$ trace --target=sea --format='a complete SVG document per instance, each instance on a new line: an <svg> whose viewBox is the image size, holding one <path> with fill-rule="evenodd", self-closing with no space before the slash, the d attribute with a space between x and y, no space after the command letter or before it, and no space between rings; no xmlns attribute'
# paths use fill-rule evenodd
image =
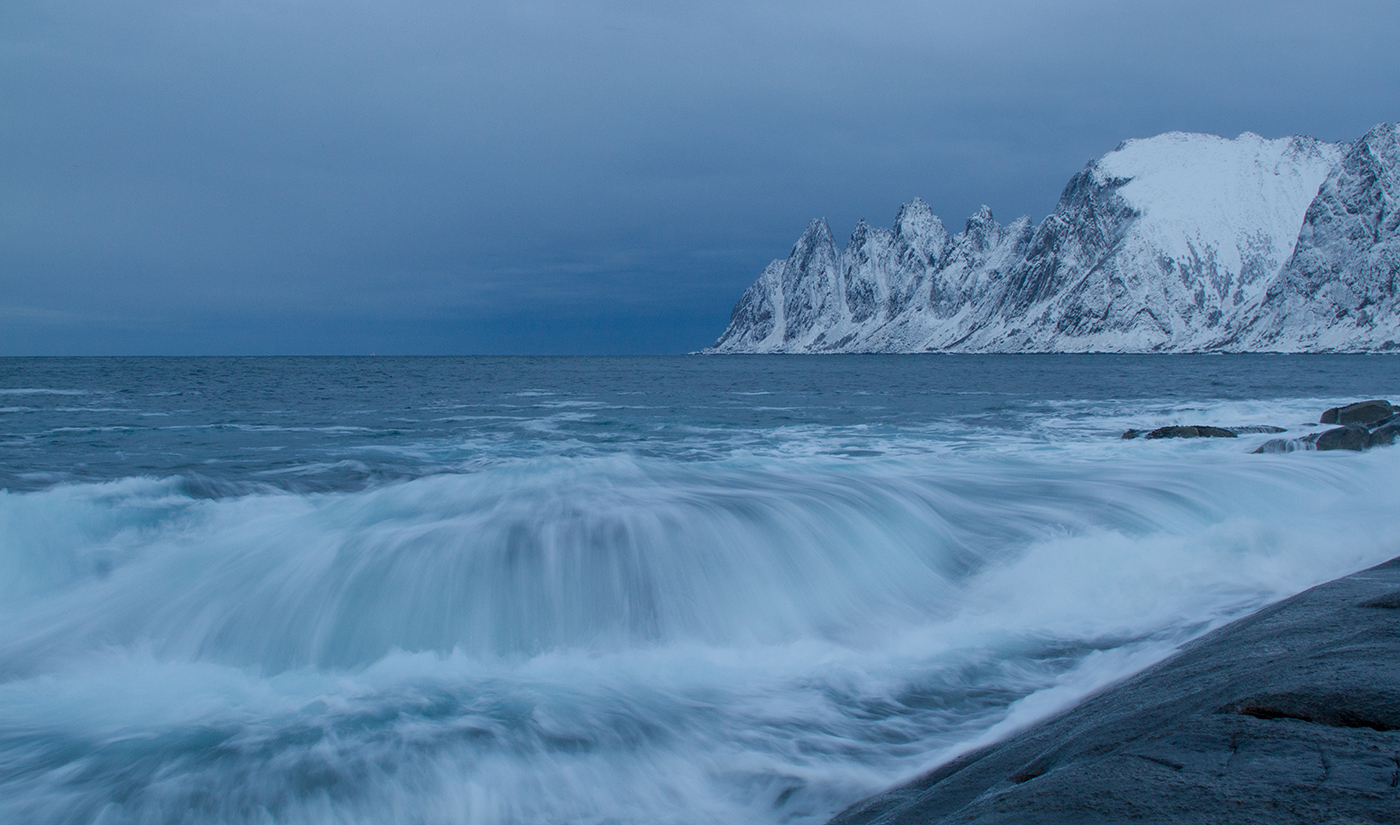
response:
<svg viewBox="0 0 1400 825"><path fill-rule="evenodd" d="M0 358L0 821L18 823L330 823L648 825L822 823L853 802L1033 723L1157 662L1202 633L1305 588L1400 555L1400 446L1353 452L1252 453L1264 440L1316 433L1322 409L1367 397L1400 400L1400 357L1355 355L843 355L499 358ZM1231 438L1121 439L1122 432L1171 424L1285 428Z"/></svg>

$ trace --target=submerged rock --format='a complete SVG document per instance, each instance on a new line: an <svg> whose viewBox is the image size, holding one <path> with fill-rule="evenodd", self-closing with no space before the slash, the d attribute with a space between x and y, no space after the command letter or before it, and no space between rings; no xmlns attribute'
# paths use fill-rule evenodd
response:
<svg viewBox="0 0 1400 825"><path fill-rule="evenodd" d="M1395 414L1398 410L1386 400L1367 400L1323 411L1318 423L1345 425L1352 424L1373 425Z"/></svg>

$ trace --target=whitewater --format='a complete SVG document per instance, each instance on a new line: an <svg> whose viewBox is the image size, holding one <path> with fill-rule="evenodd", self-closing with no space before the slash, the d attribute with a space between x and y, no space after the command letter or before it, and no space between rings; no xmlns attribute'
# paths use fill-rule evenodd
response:
<svg viewBox="0 0 1400 825"><path fill-rule="evenodd" d="M1270 433L1230 439L1120 440L1121 432L1170 424L1273 425L1304 435L1324 408L1368 397L1400 401L1400 358L1358 355L847 355L593 358L0 359L0 821L39 823L821 823L849 804L1056 711L1160 659L1206 631L1304 588L1400 555L1400 446L1353 453L1250 454Z"/></svg>

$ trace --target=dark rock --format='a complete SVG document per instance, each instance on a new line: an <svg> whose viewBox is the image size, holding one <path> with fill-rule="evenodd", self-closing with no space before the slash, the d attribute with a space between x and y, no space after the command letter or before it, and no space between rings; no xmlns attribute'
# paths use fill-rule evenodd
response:
<svg viewBox="0 0 1400 825"><path fill-rule="evenodd" d="M1210 824L1400 823L1400 610L1357 608L1395 598L1400 585L1399 559L1305 592L1202 637L1171 658L1064 713L990 746L963 756L910 783L851 806L832 825L940 825L1153 823Z"/></svg>
<svg viewBox="0 0 1400 825"><path fill-rule="evenodd" d="M1394 414L1398 411L1386 400L1368 400L1326 410L1320 418L1319 423L1344 425L1351 424L1373 424Z"/></svg>
<svg viewBox="0 0 1400 825"><path fill-rule="evenodd" d="M1269 425L1250 425L1246 426L1238 426L1225 428L1238 435L1247 434L1270 433L1279 433L1286 432L1285 428Z"/></svg>
<svg viewBox="0 0 1400 825"><path fill-rule="evenodd" d="M1389 445L1395 442L1397 436L1400 436L1400 422L1392 422L1379 427L1370 432L1370 438L1368 446L1372 447Z"/></svg>
<svg viewBox="0 0 1400 825"><path fill-rule="evenodd" d="M1235 432L1223 428L1207 426L1168 426L1155 429L1145 434L1145 439L1211 437L1220 437L1233 438L1237 437Z"/></svg>
<svg viewBox="0 0 1400 825"><path fill-rule="evenodd" d="M1392 592L1360 603L1360 607L1386 609L1400 609L1400 590Z"/></svg>
<svg viewBox="0 0 1400 825"><path fill-rule="evenodd" d="M1144 434L1145 431L1134 429L1129 429L1120 436L1121 439L1134 439Z"/></svg>
<svg viewBox="0 0 1400 825"><path fill-rule="evenodd" d="M1270 439L1251 452L1257 454L1284 453L1308 448L1306 443L1296 439Z"/></svg>
<svg viewBox="0 0 1400 825"><path fill-rule="evenodd" d="M1351 450L1360 451L1366 449L1371 443L1371 437L1369 432L1364 426L1356 424L1349 425L1328 430L1318 436L1315 443L1317 450Z"/></svg>
<svg viewBox="0 0 1400 825"><path fill-rule="evenodd" d="M1247 698L1222 709L1222 712L1233 712L1261 719L1292 719L1335 727L1354 728L1368 728L1379 731L1390 731L1400 729L1400 691L1383 688L1369 691L1333 694L1311 690L1296 690Z"/></svg>

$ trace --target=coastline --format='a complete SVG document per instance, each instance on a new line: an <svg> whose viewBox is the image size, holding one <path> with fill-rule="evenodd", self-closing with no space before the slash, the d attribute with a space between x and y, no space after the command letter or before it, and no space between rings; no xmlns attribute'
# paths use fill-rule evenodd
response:
<svg viewBox="0 0 1400 825"><path fill-rule="evenodd" d="M932 825L936 823L1105 823L1109 822L1236 823L1400 823L1400 557L1285 599L1201 637L1161 663L999 743L962 756L913 781L863 800L837 815L829 825Z"/></svg>

